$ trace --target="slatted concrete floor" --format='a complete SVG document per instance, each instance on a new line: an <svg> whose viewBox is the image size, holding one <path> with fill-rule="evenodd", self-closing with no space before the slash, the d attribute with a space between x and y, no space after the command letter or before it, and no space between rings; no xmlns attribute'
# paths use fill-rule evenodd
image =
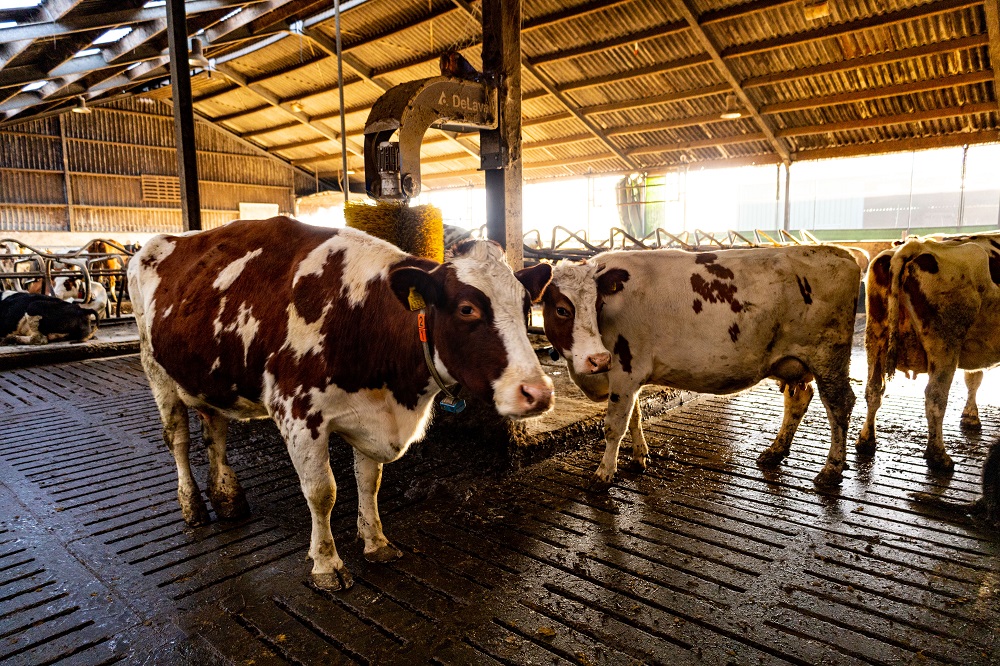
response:
<svg viewBox="0 0 1000 666"><path fill-rule="evenodd" d="M515 474L477 473L474 450L465 457L418 449L387 468L380 499L387 533L406 553L391 565L367 565L353 536L356 498L347 450L335 452L340 493L333 523L342 554L355 575L356 586L344 595L318 592L307 585L308 514L295 477L274 431L266 424L234 426L230 449L255 513L246 521L186 530L175 501L175 471L159 437L159 422L136 356L0 373L0 661L21 664L191 663L278 664L360 663L519 664L577 663L752 664L981 664L1000 662L1000 541L967 519L941 516L910 499L918 489L956 502L973 500L986 443L1000 433L1000 408L983 405L984 435L968 437L956 428L964 389L954 390L945 433L958 467L951 479L928 477L920 452L924 429L922 401L914 383L893 382L883 412L883 445L874 462L854 463L839 494L818 494L810 482L825 458L826 422L818 400L807 415L786 466L765 475L753 463L780 423L781 398L771 385L732 397L706 397L647 423L654 459L646 476L624 475L607 496L588 493L584 486L599 457L597 442ZM196 474L206 476L205 456L196 442ZM851 431L856 436L863 408L860 400Z"/></svg>

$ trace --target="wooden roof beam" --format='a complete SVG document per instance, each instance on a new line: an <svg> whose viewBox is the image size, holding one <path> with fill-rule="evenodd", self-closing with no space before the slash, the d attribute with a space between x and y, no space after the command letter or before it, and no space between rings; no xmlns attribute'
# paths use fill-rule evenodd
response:
<svg viewBox="0 0 1000 666"><path fill-rule="evenodd" d="M637 125L629 125L609 128L604 130L608 136L616 136L648 133L716 123L733 122L729 120L720 118L719 112L707 115L695 116Z"/></svg>
<svg viewBox="0 0 1000 666"><path fill-rule="evenodd" d="M609 148L611 152L629 168L635 168L635 163L617 146L592 122L563 94L558 91L554 83L530 61L528 57L522 51L521 58L522 66L539 82L543 89L551 95L591 133ZM481 15L465 0L452 0L452 2L461 8L470 16L477 20L481 20Z"/></svg>
<svg viewBox="0 0 1000 666"><path fill-rule="evenodd" d="M940 108L888 116L881 116L856 120L783 128L776 133L782 137L790 137L823 134L833 132L846 132L897 125L901 125L946 119L981 114L1000 112L994 102L985 102L954 107Z"/></svg>
<svg viewBox="0 0 1000 666"><path fill-rule="evenodd" d="M677 102L730 92L732 87L727 84L716 84L709 86L668 93L656 96L610 103L585 107L580 107L579 111L584 115L593 115L640 108L662 104Z"/></svg>
<svg viewBox="0 0 1000 666"><path fill-rule="evenodd" d="M1000 104L1000 2L996 0L984 0L984 7L989 46L990 61L993 73L994 89L994 100Z"/></svg>
<svg viewBox="0 0 1000 666"><path fill-rule="evenodd" d="M629 155L638 155L668 152L677 152L700 149L754 142L767 142L767 135L761 132L731 136L724 136L709 138L701 140L690 141L667 144L636 147L628 150Z"/></svg>
<svg viewBox="0 0 1000 666"><path fill-rule="evenodd" d="M280 110L300 124L308 127L327 138L340 142L340 134L334 131L313 123L310 117L305 114L285 107L280 99L272 93L263 89L259 86L248 83L246 78L227 64L217 65L216 70L237 84L253 93L275 108ZM357 156L363 157L363 147L349 140L345 142L350 152ZM244 134L245 139L248 134Z"/></svg>
<svg viewBox="0 0 1000 666"><path fill-rule="evenodd" d="M799 151L794 155L793 160L799 161L863 156L898 152L907 152L985 143L1000 142L1000 130L989 130L975 133L961 133L878 142Z"/></svg>
<svg viewBox="0 0 1000 666"><path fill-rule="evenodd" d="M885 52L798 69L747 78L741 82L744 89L775 85L826 74L857 70L864 67L868 67L957 51L986 45L989 41L987 35L974 35L966 37L925 44L911 48Z"/></svg>
<svg viewBox="0 0 1000 666"><path fill-rule="evenodd" d="M731 69L725 62L721 55L720 49L713 39L700 24L693 8L688 0L675 0L675 4L705 51L709 54L719 73L732 89L733 94L739 99L744 110L748 112L752 120L760 129L767 141L786 164L790 163L790 151L783 141L775 136L773 127L759 112L754 103L745 92Z"/></svg>
<svg viewBox="0 0 1000 666"><path fill-rule="evenodd" d="M98 14L77 13L71 16L59 15L51 15L47 11L43 16L44 20L40 22L24 22L17 25L0 29L0 42L6 43L22 40L32 40L63 36L79 32L95 30L102 30L160 19L165 15L163 7L128 9L123 8L116 11ZM201 13L221 10L230 10L240 6L251 5L261 0L191 0L185 4L186 13L190 16ZM51 7L51 3L46 3L45 8Z"/></svg>
<svg viewBox="0 0 1000 666"><path fill-rule="evenodd" d="M771 115L841 104L870 101L883 98L967 85L972 85L994 81L994 73L989 71L981 71L882 87L803 99L786 102L764 105L760 109L760 114Z"/></svg>
<svg viewBox="0 0 1000 666"><path fill-rule="evenodd" d="M676 21L621 36L590 45L544 54L528 59L533 66L540 66L577 57L591 55L634 43L671 35L688 29L687 23L683 21Z"/></svg>
<svg viewBox="0 0 1000 666"><path fill-rule="evenodd" d="M632 80L661 73L672 72L713 62L708 54L697 54L691 56L646 67L633 69L623 72L618 72L603 76L585 79L559 85L557 90L564 92L601 86L606 84Z"/></svg>
<svg viewBox="0 0 1000 666"><path fill-rule="evenodd" d="M742 45L737 45L721 50L721 57L728 59L815 42L877 27L882 28L891 25L911 21L957 10L980 4L984 0L935 0L911 8L870 16L839 24L823 26L809 30Z"/></svg>
<svg viewBox="0 0 1000 666"><path fill-rule="evenodd" d="M801 0L757 0L750 2L745 2L720 9L706 12L699 16L699 21L702 26L722 22L789 5L796 4Z"/></svg>

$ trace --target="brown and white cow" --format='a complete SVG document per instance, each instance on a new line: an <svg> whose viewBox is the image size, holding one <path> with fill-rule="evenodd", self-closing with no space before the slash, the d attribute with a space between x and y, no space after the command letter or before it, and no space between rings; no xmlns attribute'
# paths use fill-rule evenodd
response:
<svg viewBox="0 0 1000 666"><path fill-rule="evenodd" d="M273 417L286 443L312 515L310 554L314 582L330 590L351 586L352 580L337 552L329 524L337 487L329 464L328 436L334 431L353 446L359 501L358 530L367 560L389 561L402 555L384 536L376 504L383 464L397 460L426 430L438 388L425 361L419 322L424 322L435 369L446 383L459 383L473 394L493 403L500 414L517 418L543 413L553 405L552 382L544 375L525 333L529 294L511 272L498 245L487 241L470 241L458 248L453 259L444 264L416 258L358 230L315 228L283 217L263 221L241 221L204 233L155 237L129 262L129 287L139 328L142 360L164 423L164 437L175 458L179 479L178 494L184 518L190 526L206 522L209 517L189 465L187 407L194 408L202 418L210 465L209 496L217 516L235 519L249 510L242 489L225 457L227 419ZM548 266L524 274L536 297L549 278ZM406 305L414 295L424 300L426 309L414 312Z"/></svg>
<svg viewBox="0 0 1000 666"><path fill-rule="evenodd" d="M645 470L649 450L642 433L637 397L642 386L652 384L714 394L726 394L746 389L771 376L782 382L786 412L776 440L758 459L761 464L774 465L786 456L795 431L814 393L809 382L815 379L831 424L831 448L825 465L814 481L821 486L838 483L844 469L846 428L855 399L849 384L850 351L861 272L854 258L843 249L830 246L801 246L692 253L676 250L601 253L583 264L561 264L553 271L553 280L543 295L545 330L554 346L569 359L587 359L606 349L613 353L608 374L580 374L580 365L570 361L571 377L592 400L608 399L605 454L596 472L595 486L609 485L617 469L617 453L627 425L633 440L632 465ZM580 318L598 326L580 326ZM599 327L600 338L589 331Z"/></svg>
<svg viewBox="0 0 1000 666"><path fill-rule="evenodd" d="M884 382L898 370L911 374L928 373L928 384L925 390L925 411L928 424L928 441L924 456L932 469L951 470L954 463L944 449L942 423L952 379L957 368L974 371L966 374L969 395L962 421L973 426L979 422L975 401L975 391L982 380L982 370L1000 364L1000 255L986 237L985 242L966 242L960 239L953 240L911 239L900 247L882 252L873 260L869 270L865 343L869 369L866 389L867 415L856 446L861 453L873 454L876 446L875 418L884 392Z"/></svg>

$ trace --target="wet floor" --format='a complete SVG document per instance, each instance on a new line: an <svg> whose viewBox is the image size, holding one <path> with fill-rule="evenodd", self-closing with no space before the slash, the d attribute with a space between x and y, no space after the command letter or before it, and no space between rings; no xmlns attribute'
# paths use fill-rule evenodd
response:
<svg viewBox="0 0 1000 666"><path fill-rule="evenodd" d="M646 475L624 474L606 496L584 489L601 453L598 439L587 434L577 450L512 473L478 469L479 453L418 447L386 469L380 500L386 533L406 554L390 565L367 564L354 537L356 494L346 448L333 452L340 491L332 527L357 584L348 593L326 593L307 586L308 512L277 434L267 423L232 427L231 455L255 513L248 520L186 530L176 503L175 469L160 439L158 418L136 355L0 372L0 662L23 664L210 664L427 663L452 664L729 664L983 664L1000 662L1000 540L961 514L944 514L911 499L916 490L961 503L976 498L984 449L1000 432L1000 394L982 393L983 435L968 436L957 428L965 388L956 383L945 422L946 443L957 464L951 477L930 476L920 455L925 431L919 384L894 380L881 413L881 448L873 461L856 461L852 450L843 487L834 494L818 494L811 482L826 456L827 424L818 400L806 415L786 465L765 474L753 462L779 428L782 398L770 383L733 397L703 397L645 423L653 461ZM863 414L862 383L853 384L859 398L850 433L855 437ZM196 473L203 486L208 467L196 437Z"/></svg>

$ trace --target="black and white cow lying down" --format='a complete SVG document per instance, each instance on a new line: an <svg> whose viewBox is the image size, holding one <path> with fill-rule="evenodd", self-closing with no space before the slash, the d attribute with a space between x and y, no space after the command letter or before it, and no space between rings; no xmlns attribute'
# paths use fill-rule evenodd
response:
<svg viewBox="0 0 1000 666"><path fill-rule="evenodd" d="M329 462L328 436L335 431L353 447L359 499L358 530L367 560L387 562L402 555L384 536L376 502L383 465L398 459L426 430L438 390L425 358L421 335L427 338L434 367L446 383L459 383L473 394L494 404L500 414L516 418L540 414L552 408L552 381L544 375L527 337L526 318L531 303L551 277L548 265L523 275L525 289L508 267L498 244L472 240L457 247L453 260L443 264L412 257L389 244L352 229L325 229L281 217L263 221L240 221L201 234L154 237L128 264L129 287L139 330L142 360L164 423L164 437L175 458L179 479L178 494L184 518L190 526L206 522L209 517L189 464L188 406L200 414L209 457L209 496L218 517L235 519L249 510L242 489L225 456L227 419L273 417L286 443L312 515L311 556L313 583L328 589L348 588L353 582L335 546L329 523L337 488Z"/></svg>
<svg viewBox="0 0 1000 666"><path fill-rule="evenodd" d="M81 342L89 339L97 332L97 313L66 301L50 296L11 291L6 291L0 294L0 343L37 344L62 340Z"/></svg>
<svg viewBox="0 0 1000 666"><path fill-rule="evenodd" d="M596 472L595 486L609 485L617 469L617 453L627 426L632 438L634 467L646 469L648 448L643 435L637 397L643 385L653 384L706 393L725 394L746 389L769 377L778 378L784 394L785 415L776 439L758 458L762 465L775 465L788 454L791 439L814 393L811 383L814 378L831 424L831 445L827 462L814 481L820 486L839 483L845 463L845 435L855 398L849 383L849 362L861 273L858 263L846 250L831 246L802 246L693 253L677 250L605 252L583 263L562 262L554 267L552 281L543 293L544 329L551 343L566 358L572 379L593 401L608 400L605 455ZM603 358L611 350L610 371L599 375Z"/></svg>

